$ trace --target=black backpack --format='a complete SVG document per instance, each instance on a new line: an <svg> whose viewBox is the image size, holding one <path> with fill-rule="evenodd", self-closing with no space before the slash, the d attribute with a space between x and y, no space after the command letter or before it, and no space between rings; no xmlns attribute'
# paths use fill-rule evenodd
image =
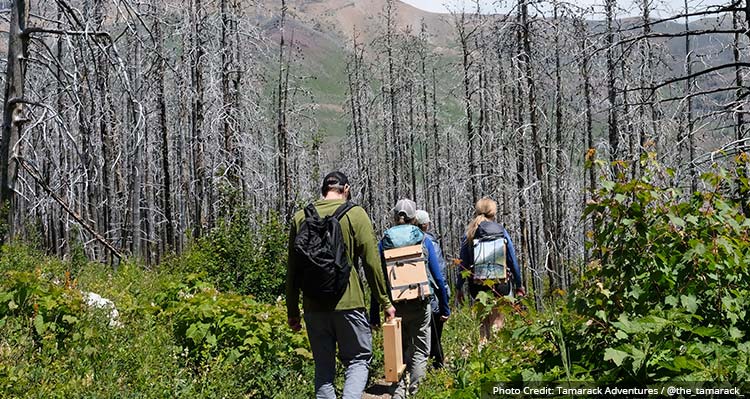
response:
<svg viewBox="0 0 750 399"><path fill-rule="evenodd" d="M298 261L299 268L297 276L297 284L307 297L329 301L338 301L345 291L348 285L351 271L351 265L346 255L346 249L339 220L355 205L347 201L338 208L332 215L321 218L313 204L309 204L304 210L305 218L299 227L294 243L294 251Z"/></svg>

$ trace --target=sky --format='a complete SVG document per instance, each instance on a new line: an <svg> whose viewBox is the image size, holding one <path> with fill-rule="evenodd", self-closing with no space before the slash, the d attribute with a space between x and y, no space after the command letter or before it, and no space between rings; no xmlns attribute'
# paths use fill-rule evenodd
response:
<svg viewBox="0 0 750 399"><path fill-rule="evenodd" d="M426 11L447 13L451 10L459 10L465 6L467 11L475 9L477 0L400 0ZM652 5L655 9L654 16L663 17L682 13L684 9L684 0L651 0ZM506 13L512 10L517 1L511 0L479 0L482 13ZM580 7L588 7L594 18L603 14L603 6L604 0L560 0ZM617 3L619 8L618 17L623 17L640 15L638 4L642 2L638 0L618 0ZM712 5L727 4L730 0L688 0L688 7L692 10Z"/></svg>

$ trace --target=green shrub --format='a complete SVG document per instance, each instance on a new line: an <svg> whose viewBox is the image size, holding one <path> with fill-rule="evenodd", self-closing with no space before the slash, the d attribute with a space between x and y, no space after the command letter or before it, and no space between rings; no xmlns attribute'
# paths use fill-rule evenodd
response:
<svg viewBox="0 0 750 399"><path fill-rule="evenodd" d="M41 252L36 249L32 246L17 242L5 244L0 247L0 272L5 271L18 271L33 272L39 268L44 258Z"/></svg>
<svg viewBox="0 0 750 399"><path fill-rule="evenodd" d="M285 285L288 229L274 213L255 230L246 212L238 211L230 220L223 220L203 238L199 239L183 256L171 261L171 268L182 272L193 273L205 273L208 279L223 291L233 291L254 296L257 300L268 303L274 303L279 296L283 296Z"/></svg>
<svg viewBox="0 0 750 399"><path fill-rule="evenodd" d="M186 359L195 371L203 373L214 367L236 367L247 372L242 383L249 390L265 396L271 396L284 386L289 377L298 375L312 358L306 335L292 332L287 326L285 308L279 304L274 305L259 303L249 297L230 293L222 293L192 276L184 283L174 284L157 298L157 304L162 310L159 316L171 322L176 343L183 348Z"/></svg>
<svg viewBox="0 0 750 399"><path fill-rule="evenodd" d="M445 365L443 369L430 371L421 385L417 395L418 398L482 398L482 388L499 382L518 383L525 381L540 381L564 375L559 366L560 359L556 349L554 334L554 323L550 323L549 314L538 314L525 312L503 300L497 302L506 318L506 327L496 332L490 340L480 349L479 340L479 321L490 301L486 298L484 305L477 301L474 306L464 306L454 311L444 328L442 341L445 357ZM536 370L548 368L553 371L546 375L538 374Z"/></svg>
<svg viewBox="0 0 750 399"><path fill-rule="evenodd" d="M20 325L28 327L30 334L37 345L51 343L55 350L64 344L66 338L72 334L82 312L83 302L80 292L71 289L69 285L61 286L55 285L40 278L40 273L6 271L0 284L0 323L6 323L11 318L17 318Z"/></svg>
<svg viewBox="0 0 750 399"><path fill-rule="evenodd" d="M660 187L655 181L671 175L653 164L641 178L631 181L604 182L595 202L589 204L585 217L594 216L595 224L590 247L599 259L585 266L581 277L569 292L555 292L542 311L519 312L505 301L482 295L471 310L466 307L454 312L444 331L443 343L448 361L446 369L429 373L417 397L481 398L481 385L502 382L511 384L545 381L588 381L598 384L630 382L639 383L665 381L727 381L747 389L750 378L750 346L748 321L750 274L750 222L745 213L748 204L742 202L737 193L748 192L748 181L736 171L718 170L703 176L705 190L686 197L677 189ZM479 318L494 306L501 306L506 314L506 327L480 351L477 341Z"/></svg>
<svg viewBox="0 0 750 399"><path fill-rule="evenodd" d="M130 397L158 398L171 397L200 398L227 397L312 397L312 368L305 335L293 333L287 328L283 304L262 304L238 295L220 293L208 285L184 276L146 270L136 264L125 263L115 272L105 266L95 263L82 264L75 280L64 277L70 265L18 246L3 248L0 259L0 397L91 398ZM109 311L90 308L84 305L80 290L95 292L114 301L120 314L121 327L109 326ZM204 338L199 337L201 322L209 325Z"/></svg>
<svg viewBox="0 0 750 399"><path fill-rule="evenodd" d="M721 170L702 176L707 189L693 194L685 200L678 189L658 187L654 182L656 173L673 174L653 166L642 178L625 182L605 182L595 202L588 205L585 214L596 216L592 248L601 255L601 260L591 263L571 296L571 305L586 321L575 333L579 343L575 354L597 380L623 380L642 381L681 377L703 380L742 381L750 377L747 366L750 299L750 277L747 267L750 263L750 222L726 181L739 181L729 171ZM744 361L745 367L738 366L737 361Z"/></svg>

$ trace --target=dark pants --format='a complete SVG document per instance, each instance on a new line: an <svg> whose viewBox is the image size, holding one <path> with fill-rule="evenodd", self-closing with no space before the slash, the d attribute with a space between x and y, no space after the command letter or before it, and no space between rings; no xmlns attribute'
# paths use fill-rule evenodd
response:
<svg viewBox="0 0 750 399"><path fill-rule="evenodd" d="M444 364L444 358L441 340L444 322L440 318L439 313L432 312L431 333L431 342L430 355L434 368L442 368Z"/></svg>

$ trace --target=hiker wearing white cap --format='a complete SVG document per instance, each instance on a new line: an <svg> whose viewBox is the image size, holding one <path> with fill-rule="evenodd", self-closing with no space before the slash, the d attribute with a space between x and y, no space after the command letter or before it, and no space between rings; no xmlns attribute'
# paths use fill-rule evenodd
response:
<svg viewBox="0 0 750 399"><path fill-rule="evenodd" d="M417 206L411 199L400 199L393 209L395 226L385 231L384 236L379 245L383 267L387 268L386 263L399 263L400 259L392 262L386 258L386 250L397 248L404 248L421 244L423 255L426 259L428 281L418 285L427 288L418 290L422 294L414 299L400 300L393 298L395 290L400 287L391 287L390 275L385 279L389 284L391 299L396 309L396 315L402 318L402 342L404 350L403 358L406 365L406 371L401 379L396 385L392 398L401 399L416 393L420 381L425 374L431 339L430 328L431 313L430 297L435 294L438 300L439 314L443 321L447 320L450 313L445 282L440 271L439 261L432 243L416 225ZM408 385L406 378L407 372L409 376Z"/></svg>

